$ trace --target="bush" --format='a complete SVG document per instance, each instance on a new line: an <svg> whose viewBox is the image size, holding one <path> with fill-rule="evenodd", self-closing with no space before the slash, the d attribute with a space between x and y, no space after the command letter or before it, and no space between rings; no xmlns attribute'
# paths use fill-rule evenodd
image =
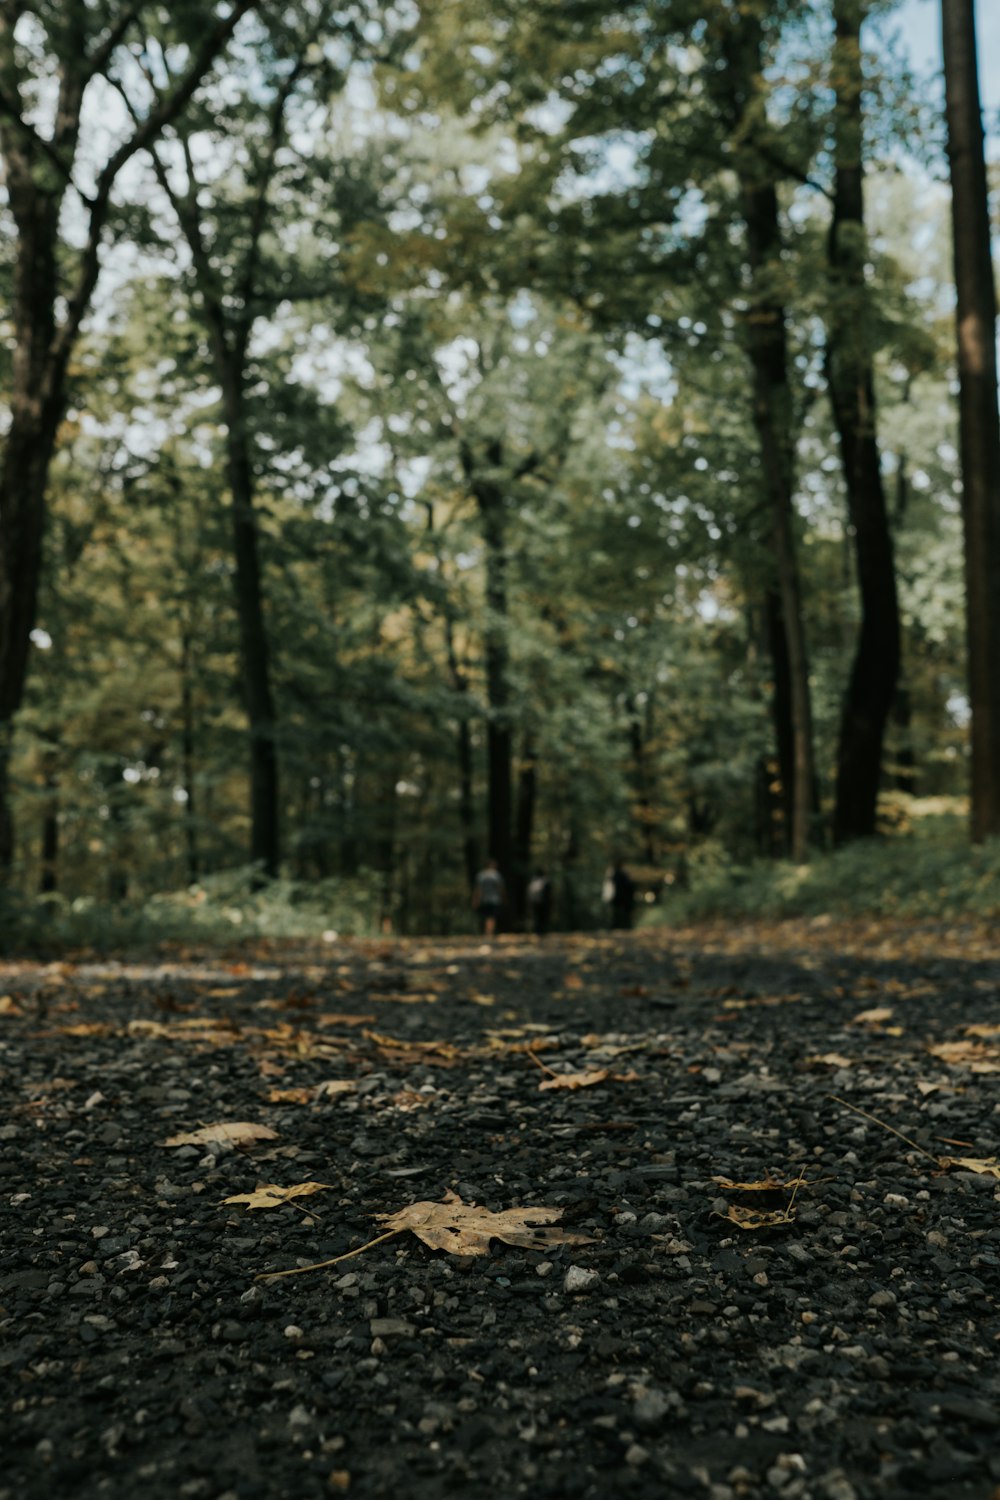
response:
<svg viewBox="0 0 1000 1500"><path fill-rule="evenodd" d="M808 865L796 866L786 861L757 861L747 864L690 861L690 888L666 895L662 904L650 912L643 925L674 924L710 917L878 916L919 918L1000 917L1000 839L973 848L951 819L945 827L915 827L911 835L863 840L829 854L817 855Z"/></svg>

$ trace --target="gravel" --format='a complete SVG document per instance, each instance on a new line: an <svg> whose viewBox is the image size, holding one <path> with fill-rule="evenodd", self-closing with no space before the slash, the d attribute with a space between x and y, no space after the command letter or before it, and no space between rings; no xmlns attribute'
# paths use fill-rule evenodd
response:
<svg viewBox="0 0 1000 1500"><path fill-rule="evenodd" d="M604 1500L604 1496L888 1500L918 1494L990 1500L1000 1487L1000 1371L997 1366L1000 1180L967 1164L997 1155L1000 1036L993 1037L1000 951L980 930L794 925L575 939L361 943L111 962L0 965L0 1060L8 1109L0 1133L0 1194L7 1209L0 1277L0 1387L4 1408L0 1499L210 1500L492 1493L546 1500ZM451 1193L495 1211L532 1205L560 1208L565 1232L593 1240L528 1249L496 1242L485 1257L434 1251L407 1232L331 1266L269 1281L255 1278L346 1256L379 1236L381 1215ZM275 1139L165 1147L167 1137L234 1120L269 1125ZM266 1211L223 1202L267 1182L325 1188ZM592 1088L539 1089L553 1074L604 1069L612 1076ZM329 1080L356 1082L354 1092L319 1090ZM766 1216L747 1230L735 1210Z"/></svg>

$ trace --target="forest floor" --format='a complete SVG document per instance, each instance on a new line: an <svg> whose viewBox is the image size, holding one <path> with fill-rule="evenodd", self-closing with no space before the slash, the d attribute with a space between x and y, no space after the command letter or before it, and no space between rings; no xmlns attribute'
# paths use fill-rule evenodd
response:
<svg viewBox="0 0 1000 1500"><path fill-rule="evenodd" d="M5 1212L0 1278L1 1500L79 1497L157 1500L480 1495L555 1500L691 1496L842 1500L921 1495L985 1500L1000 1493L1000 1167L1000 940L984 928L818 921L547 939L355 942L0 966L0 1171ZM389 1237L337 1265L270 1280L260 1276L342 1256L380 1235ZM271 1184L259 1207L229 1200ZM324 1185L281 1202L276 1188Z"/></svg>

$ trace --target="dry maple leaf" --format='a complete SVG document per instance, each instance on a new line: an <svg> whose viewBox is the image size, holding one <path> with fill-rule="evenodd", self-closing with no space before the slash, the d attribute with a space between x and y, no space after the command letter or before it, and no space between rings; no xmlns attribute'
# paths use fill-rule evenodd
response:
<svg viewBox="0 0 1000 1500"><path fill-rule="evenodd" d="M793 1189L802 1185L801 1179L793 1179L789 1181L782 1181L769 1177L748 1182L736 1182L724 1176L714 1175L711 1180L715 1182L728 1191L736 1191L745 1193L762 1192L782 1192Z"/></svg>
<svg viewBox="0 0 1000 1500"><path fill-rule="evenodd" d="M990 1176L1000 1181L1000 1163L997 1158L979 1159L942 1157L940 1161L941 1167L963 1170L979 1175Z"/></svg>
<svg viewBox="0 0 1000 1500"><path fill-rule="evenodd" d="M588 1071L560 1073L542 1080L539 1085L539 1090L552 1090L559 1089L574 1090L594 1086L605 1081L611 1076L608 1068Z"/></svg>
<svg viewBox="0 0 1000 1500"><path fill-rule="evenodd" d="M389 1233L409 1230L430 1248L445 1250L453 1254L468 1256L487 1255L491 1239L526 1249L543 1249L556 1245L593 1243L593 1237L549 1227L562 1216L562 1209L551 1207L519 1207L497 1212L463 1202L459 1196L449 1191L442 1202L425 1201L414 1203L396 1213L375 1215Z"/></svg>
<svg viewBox="0 0 1000 1500"><path fill-rule="evenodd" d="M311 1195L330 1188L328 1184L310 1181L286 1187L282 1187L274 1184L261 1184L251 1193L234 1195L223 1200L224 1204L245 1204L248 1210L280 1207L289 1200Z"/></svg>
<svg viewBox="0 0 1000 1500"><path fill-rule="evenodd" d="M231 1122L209 1125L192 1132L183 1133L171 1137L162 1143L165 1147L175 1147L189 1145L200 1145L215 1142L227 1142L234 1145L244 1145L259 1140L276 1139L279 1133L267 1126L251 1122Z"/></svg>
<svg viewBox="0 0 1000 1500"><path fill-rule="evenodd" d="M330 1079L317 1084L313 1092L316 1099L327 1098L332 1098L337 1096L357 1092L357 1083L352 1080L342 1080Z"/></svg>
<svg viewBox="0 0 1000 1500"><path fill-rule="evenodd" d="M737 1205L729 1205L726 1214L720 1216L746 1231L786 1226L792 1224L795 1218L795 1207L772 1211L763 1211Z"/></svg>

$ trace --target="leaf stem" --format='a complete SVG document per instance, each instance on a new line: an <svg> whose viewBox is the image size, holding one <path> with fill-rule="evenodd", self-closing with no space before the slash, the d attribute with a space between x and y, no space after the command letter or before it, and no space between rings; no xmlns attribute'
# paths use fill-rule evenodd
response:
<svg viewBox="0 0 1000 1500"><path fill-rule="evenodd" d="M331 1267L363 1253L369 1249L402 1233L403 1229L393 1229L357 1248L327 1261L275 1272L256 1273L254 1280L268 1282L281 1278Z"/></svg>
<svg viewBox="0 0 1000 1500"><path fill-rule="evenodd" d="M941 1166L940 1160L918 1143L882 1120L839 1097L831 1094L827 1096L832 1100L839 1103L891 1133L921 1153L934 1163L937 1168Z"/></svg>

